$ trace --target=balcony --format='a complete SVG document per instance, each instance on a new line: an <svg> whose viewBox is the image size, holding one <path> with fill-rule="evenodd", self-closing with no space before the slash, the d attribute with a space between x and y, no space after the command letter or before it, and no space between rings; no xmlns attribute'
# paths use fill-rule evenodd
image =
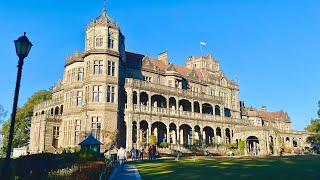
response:
<svg viewBox="0 0 320 180"><path fill-rule="evenodd" d="M32 119L32 121L45 121L43 120L48 121L46 120L51 121L62 120L62 115L57 115L45 114L41 114L37 116L33 116Z"/></svg>
<svg viewBox="0 0 320 180"><path fill-rule="evenodd" d="M140 114L146 114L150 115L163 116L179 118L185 118L195 120L203 120L216 122L227 123L234 123L238 124L249 125L249 120L235 119L236 118L218 116L210 114L203 114L194 112L177 110L172 109L168 108L153 107L144 105L140 105L134 104L133 107L133 113ZM130 112L130 111L127 105L125 107L125 113Z"/></svg>
<svg viewBox="0 0 320 180"><path fill-rule="evenodd" d="M197 99L201 99L207 101L212 102L212 101L218 104L223 104L223 101L221 97L209 95L201 93L199 93L188 90L172 87L162 85L158 84L154 84L149 82L144 81L130 78L126 78L125 83L125 87L130 87L138 89L145 90L152 92L156 92L158 93L165 94L176 95L180 97L191 98L196 100Z"/></svg>

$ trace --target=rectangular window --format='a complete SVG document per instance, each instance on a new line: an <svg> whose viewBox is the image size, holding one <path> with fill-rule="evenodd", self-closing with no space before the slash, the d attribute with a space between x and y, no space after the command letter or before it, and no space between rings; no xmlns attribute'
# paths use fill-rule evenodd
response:
<svg viewBox="0 0 320 180"><path fill-rule="evenodd" d="M107 102L114 103L115 101L115 87L113 86L108 85L107 88Z"/></svg>
<svg viewBox="0 0 320 180"><path fill-rule="evenodd" d="M103 38L96 38L96 47L101 47L103 44Z"/></svg>
<svg viewBox="0 0 320 180"><path fill-rule="evenodd" d="M99 140L100 140L100 136L101 124L101 117L92 117L92 121L91 132L94 137Z"/></svg>
<svg viewBox="0 0 320 180"><path fill-rule="evenodd" d="M93 102L101 102L102 100L102 86L93 86Z"/></svg>
<svg viewBox="0 0 320 180"><path fill-rule="evenodd" d="M82 81L83 79L83 68L79 68L78 71L78 81Z"/></svg>
<svg viewBox="0 0 320 180"><path fill-rule="evenodd" d="M77 98L76 103L77 107L80 107L82 104L82 91L77 91Z"/></svg>
<svg viewBox="0 0 320 180"><path fill-rule="evenodd" d="M115 76L115 62L109 61L108 62L108 75L113 76Z"/></svg>
<svg viewBox="0 0 320 180"><path fill-rule="evenodd" d="M145 76L143 76L143 80L149 82L151 82L151 77Z"/></svg>
<svg viewBox="0 0 320 180"><path fill-rule="evenodd" d="M109 38L108 44L108 48L111 49L115 48L114 47L114 40Z"/></svg>
<svg viewBox="0 0 320 180"><path fill-rule="evenodd" d="M98 75L102 74L103 70L102 72L103 66L103 62L101 59L100 61L96 60L95 62L94 60L94 67L93 72L94 70L93 74L96 75Z"/></svg>
<svg viewBox="0 0 320 180"><path fill-rule="evenodd" d="M80 131L81 127L80 124L81 126L81 121L79 120L75 120L75 140L74 145L78 145L80 142L79 143L80 137Z"/></svg>

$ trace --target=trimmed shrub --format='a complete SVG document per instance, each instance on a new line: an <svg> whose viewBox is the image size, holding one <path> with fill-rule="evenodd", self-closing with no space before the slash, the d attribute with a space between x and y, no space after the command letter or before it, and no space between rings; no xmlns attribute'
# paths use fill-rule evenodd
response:
<svg viewBox="0 0 320 180"><path fill-rule="evenodd" d="M170 145L166 142L162 142L158 145L162 148L166 148Z"/></svg>
<svg viewBox="0 0 320 180"><path fill-rule="evenodd" d="M157 139L155 135L150 135L149 138L150 145L156 145L157 143Z"/></svg>
<svg viewBox="0 0 320 180"><path fill-rule="evenodd" d="M236 149L237 147L238 146L234 143L228 143L227 145L226 143L226 148L229 149Z"/></svg>

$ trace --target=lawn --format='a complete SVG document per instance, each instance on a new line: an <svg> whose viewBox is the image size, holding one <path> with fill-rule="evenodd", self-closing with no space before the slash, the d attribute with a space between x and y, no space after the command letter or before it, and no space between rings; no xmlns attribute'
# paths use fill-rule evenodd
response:
<svg viewBox="0 0 320 180"><path fill-rule="evenodd" d="M169 160L145 161L144 162L138 161L130 163L138 169L143 180L148 179L216 179L273 179L271 180L279 179L286 180L286 178L295 179L303 179L307 178L320 179L320 156L295 156L293 157L271 157L265 158L255 157L229 158L225 157L213 158L180 159L179 161Z"/></svg>

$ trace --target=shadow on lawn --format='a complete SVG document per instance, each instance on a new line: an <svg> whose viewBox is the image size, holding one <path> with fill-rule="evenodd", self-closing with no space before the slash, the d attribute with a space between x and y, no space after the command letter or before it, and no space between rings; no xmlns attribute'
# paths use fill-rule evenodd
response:
<svg viewBox="0 0 320 180"><path fill-rule="evenodd" d="M320 178L320 173L319 169L320 165L320 156L296 156L292 157L273 157L263 158L259 157L227 158L206 158L186 159L182 159L178 161L170 160L142 161L129 163L136 167L143 179L234 179L257 179L255 178L264 179L283 179L287 178L296 179L302 179L309 177Z"/></svg>

